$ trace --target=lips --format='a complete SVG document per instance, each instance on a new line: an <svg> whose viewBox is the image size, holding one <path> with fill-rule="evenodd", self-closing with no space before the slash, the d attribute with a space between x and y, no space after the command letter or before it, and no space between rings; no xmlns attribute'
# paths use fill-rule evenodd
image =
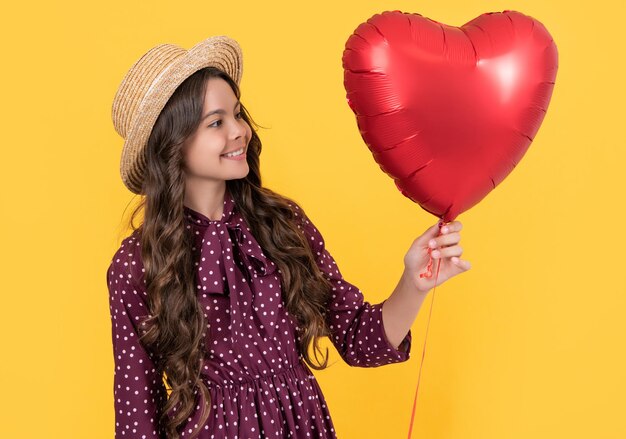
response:
<svg viewBox="0 0 626 439"><path fill-rule="evenodd" d="M240 147L235 149L234 149L223 154L220 155L223 156L224 156L233 152L238 151L241 149L243 149L243 152L241 153L245 154L247 149L246 147Z"/></svg>

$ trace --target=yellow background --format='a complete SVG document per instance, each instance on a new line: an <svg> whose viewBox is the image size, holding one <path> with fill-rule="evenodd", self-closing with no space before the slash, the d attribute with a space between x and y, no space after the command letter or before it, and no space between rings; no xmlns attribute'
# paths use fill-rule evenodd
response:
<svg viewBox="0 0 626 439"><path fill-rule="evenodd" d="M149 48L166 41L187 48L210 35L227 34L238 40L244 50L243 101L262 126L264 185L298 200L318 226L346 279L357 285L372 304L384 300L394 288L403 268L402 258L412 241L437 220L399 193L390 179L380 171L359 135L353 115L346 102L341 57L345 42L357 25L379 11L401 9L458 27L484 12L513 9L535 17L547 27L559 47L559 73L547 117L524 159L503 183L474 208L458 217L463 224L461 244L473 268L436 288L412 438L626 438L625 269L624 206L625 168L624 2L460 1L434 2L400 1L356 2L159 1L35 2L5 4L2 21L2 162L1 185L2 281L3 385L1 438L112 438L114 423L111 331L105 275L110 259L126 231L123 227L135 199L124 187L118 174L122 140L114 131L110 115L112 98L127 68ZM315 374L325 394L339 438L407 438L432 292L414 323L412 353L409 362L368 369L347 367L331 349L333 367Z"/></svg>

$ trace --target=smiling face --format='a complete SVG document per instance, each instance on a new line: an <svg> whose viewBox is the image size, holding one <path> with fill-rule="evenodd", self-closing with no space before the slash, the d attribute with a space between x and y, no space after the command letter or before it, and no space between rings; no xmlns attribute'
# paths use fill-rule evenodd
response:
<svg viewBox="0 0 626 439"><path fill-rule="evenodd" d="M206 182L214 182L221 185L226 180L243 178L250 172L246 157L247 148L252 132L251 128L243 118L240 105L235 94L227 82L220 78L210 78L207 83L202 113L202 119L197 129L185 142L183 146L183 153L187 182L195 184ZM243 147L243 154L235 157L227 157L225 153L236 152Z"/></svg>

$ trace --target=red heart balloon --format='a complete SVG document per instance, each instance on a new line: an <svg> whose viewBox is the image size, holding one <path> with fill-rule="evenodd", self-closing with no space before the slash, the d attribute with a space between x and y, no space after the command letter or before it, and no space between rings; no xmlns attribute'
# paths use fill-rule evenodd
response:
<svg viewBox="0 0 626 439"><path fill-rule="evenodd" d="M446 25L414 13L388 11L375 15L357 27L346 43L342 58L347 102L355 114L361 135L382 170L393 178L398 189L425 210L447 222L479 202L506 177L523 157L543 121L552 93L558 67L558 52L552 37L539 21L518 12L508 10L501 13L486 13L459 27Z"/></svg>

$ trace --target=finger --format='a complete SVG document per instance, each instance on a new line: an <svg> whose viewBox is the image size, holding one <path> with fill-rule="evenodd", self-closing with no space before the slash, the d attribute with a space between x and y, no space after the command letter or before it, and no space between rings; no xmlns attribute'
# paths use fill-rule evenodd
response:
<svg viewBox="0 0 626 439"><path fill-rule="evenodd" d="M457 231L449 234L443 235L433 238L429 242L429 247L434 248L453 245L460 241L460 235Z"/></svg>
<svg viewBox="0 0 626 439"><path fill-rule="evenodd" d="M444 234L448 234L453 232L457 232L461 231L463 227L461 222L455 220L445 225L442 229L442 233Z"/></svg>
<svg viewBox="0 0 626 439"><path fill-rule="evenodd" d="M439 232L439 223L438 223L434 225L433 225L426 230L422 235L414 240L420 245L424 245L424 243L428 243L429 241L437 236Z"/></svg>
<svg viewBox="0 0 626 439"><path fill-rule="evenodd" d="M455 245L448 247L440 248L436 250L433 250L431 254L435 258L443 258L455 256L456 257L461 257L463 250L460 245Z"/></svg>
<svg viewBox="0 0 626 439"><path fill-rule="evenodd" d="M465 260L463 260L455 256L456 257L452 257L451 260L455 265L465 270L469 270L471 267L471 265L469 261Z"/></svg>

